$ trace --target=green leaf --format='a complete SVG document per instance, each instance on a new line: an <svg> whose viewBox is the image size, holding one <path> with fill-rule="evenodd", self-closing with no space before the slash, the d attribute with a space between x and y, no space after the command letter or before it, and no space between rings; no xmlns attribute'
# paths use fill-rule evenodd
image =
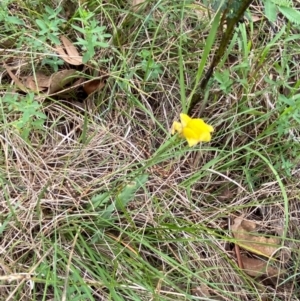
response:
<svg viewBox="0 0 300 301"><path fill-rule="evenodd" d="M291 7L283 7L279 6L278 9L289 21L293 23L300 24L300 12L295 9Z"/></svg>
<svg viewBox="0 0 300 301"><path fill-rule="evenodd" d="M264 2L264 6L265 14L268 20L272 22L275 22L277 17L277 8L274 2L270 0L265 0Z"/></svg>
<svg viewBox="0 0 300 301"><path fill-rule="evenodd" d="M6 18L6 22L7 22L17 25L24 25L24 24L23 20L20 19L16 17L12 16L7 16Z"/></svg>
<svg viewBox="0 0 300 301"><path fill-rule="evenodd" d="M38 119L33 121L32 120L31 125L36 129L43 129L44 120L42 119Z"/></svg>
<svg viewBox="0 0 300 301"><path fill-rule="evenodd" d="M217 35L217 32L219 24L221 17L221 13L219 10L218 12L215 16L212 22L211 28L209 34L208 34L206 39L204 48L198 68L196 75L196 80L195 78L194 86L190 94L187 102L189 105L187 109L191 106L193 97L196 92L197 88L198 90L200 80L205 69L205 67L207 63L209 55L212 49L213 44ZM183 91L185 90L182 87L181 95ZM183 72L183 70L180 71Z"/></svg>
<svg viewBox="0 0 300 301"><path fill-rule="evenodd" d="M117 196L115 202L111 204L106 208L105 209L101 215L102 220L109 220L114 210L123 210L128 203L133 200L134 196L138 189L142 187L146 182L148 178L148 175L142 175L140 176L139 176L133 181L127 184Z"/></svg>
<svg viewBox="0 0 300 301"><path fill-rule="evenodd" d="M82 28L72 24L71 26L76 30L84 34L86 33L86 32L85 28Z"/></svg>
<svg viewBox="0 0 300 301"><path fill-rule="evenodd" d="M129 183L125 186L121 192L117 197L116 208L118 209L122 209L133 199L135 194L139 188L141 188L145 184L148 179L148 175L142 175L138 177L133 181Z"/></svg>
<svg viewBox="0 0 300 301"><path fill-rule="evenodd" d="M9 215L5 221L0 224L0 235L2 235L10 221L11 215Z"/></svg>
<svg viewBox="0 0 300 301"><path fill-rule="evenodd" d="M48 19L52 19L56 17L62 9L62 7L59 7L59 5L57 11L54 10L50 7L46 5L45 7L45 11L46 11L48 15L47 14Z"/></svg>
<svg viewBox="0 0 300 301"><path fill-rule="evenodd" d="M271 0L274 4L279 6L282 7L292 7L293 4L291 0Z"/></svg>
<svg viewBox="0 0 300 301"><path fill-rule="evenodd" d="M90 60L91 56L89 52L87 52L83 55L82 62L85 63L86 63Z"/></svg>
<svg viewBox="0 0 300 301"><path fill-rule="evenodd" d="M41 20L37 19L36 22L39 27L45 32L49 31L48 30L48 29L45 23Z"/></svg>
<svg viewBox="0 0 300 301"><path fill-rule="evenodd" d="M106 205L107 201L108 203L109 197L109 193L105 192L105 193L98 194L93 196L91 200L91 201L93 208L93 209L97 209L98 207L102 205Z"/></svg>
<svg viewBox="0 0 300 301"><path fill-rule="evenodd" d="M100 48L105 48L109 47L109 43L101 42L97 42L97 46L102 47Z"/></svg>
<svg viewBox="0 0 300 301"><path fill-rule="evenodd" d="M60 39L59 41L58 37L51 33L49 34L49 38L54 44L59 45L60 43Z"/></svg>

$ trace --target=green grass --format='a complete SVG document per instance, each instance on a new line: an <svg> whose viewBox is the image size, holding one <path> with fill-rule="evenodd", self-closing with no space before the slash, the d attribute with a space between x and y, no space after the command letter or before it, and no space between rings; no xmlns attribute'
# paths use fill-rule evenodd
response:
<svg viewBox="0 0 300 301"><path fill-rule="evenodd" d="M60 10L54 2L14 1L6 0L0 7L0 42L1 60L23 84L28 76L51 75L62 70L75 68L83 82L96 78L106 85L88 97L79 82L77 89L66 85L66 91L48 96L46 91L21 91L3 63L0 68L0 128L0 182L2 187L0 197L0 301L35 300L115 300L300 300L299 274L300 220L299 195L299 138L299 25L290 23L280 14L272 26L263 18L263 5L251 6L249 15L259 15L259 20L239 24L226 52L205 91L200 90L199 85L212 59L221 37L218 27L220 15L197 2L173 1L143 2L138 10L125 1L109 1L63 2ZM281 248L268 263L276 267L279 275L250 276L239 266L234 247L238 243L231 230L234 219L244 214L245 219L256 222L259 235L280 237ZM193 109L193 117L202 118L215 128L211 142L189 148L185 140L170 134L170 128L181 112L187 112L192 98L196 94L204 97ZM72 66L60 59L54 51L56 40L64 34L89 61L81 66ZM86 49L81 39L88 39L91 28L110 46L104 47L94 44ZM265 261L269 259L241 249L239 253ZM43 33L43 22L50 22ZM84 28L83 33L75 29Z"/></svg>

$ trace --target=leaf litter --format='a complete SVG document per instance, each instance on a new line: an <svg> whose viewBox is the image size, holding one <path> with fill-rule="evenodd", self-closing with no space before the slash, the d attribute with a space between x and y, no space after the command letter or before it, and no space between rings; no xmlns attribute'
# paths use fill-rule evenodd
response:
<svg viewBox="0 0 300 301"><path fill-rule="evenodd" d="M60 56L60 58L71 65L73 65L78 66L83 64L82 58L79 54L76 47L73 45L71 41L64 36L62 35L60 38L63 44L63 47L62 45L58 46L55 47L56 51Z"/></svg>
<svg viewBox="0 0 300 301"><path fill-rule="evenodd" d="M31 91L36 92L40 92L47 91L47 95L52 94L60 91L73 81L77 72L75 69L68 69L62 70L52 74L50 77L42 73L37 72L34 76L27 76L20 80L10 69L4 62L3 64L7 72L16 85L21 91L26 92Z"/></svg>
<svg viewBox="0 0 300 301"><path fill-rule="evenodd" d="M50 95L56 94L65 91L67 86L74 81L75 76L77 71L74 69L66 69L56 72L49 76L44 74L41 72L37 72L33 75L26 76L21 79L18 78L4 62L4 66L7 72L18 88L19 89L24 92L32 91L36 93L44 92L45 94ZM64 61L71 65L78 66L83 64L82 59L73 43L66 37L62 35L60 39L63 45L57 46L55 49L56 51ZM86 93L88 95L100 90L105 86L105 82L99 79L95 79L85 82L83 78L79 78L73 85L74 86L67 88L72 90L80 86L83 86L83 89Z"/></svg>
<svg viewBox="0 0 300 301"><path fill-rule="evenodd" d="M21 91L26 92L27 92L27 88L26 87L19 79L16 75L14 75L10 68L3 62L3 66L4 66L7 72L11 78L15 83L16 85Z"/></svg>
<svg viewBox="0 0 300 301"><path fill-rule="evenodd" d="M82 86L87 95L91 94L102 89L105 85L105 81L98 78L86 81L82 78L78 78L76 69L66 69L56 72L49 76L37 71L35 75L24 76L21 80L14 74L6 64L3 64L7 72L18 88L20 90L24 92L32 91L36 93L44 92L47 95L52 95L67 91L76 89L80 86ZM68 86L71 84L72 82L72 86ZM77 78L77 80L74 79Z"/></svg>
<svg viewBox="0 0 300 301"><path fill-rule="evenodd" d="M232 233L236 239L235 243L239 245L240 247L252 252L256 254L265 256L269 258L273 256L280 247L280 239L277 237L272 237L268 238L261 235L257 232L253 232L256 230L256 223L249 221L243 219L243 216L242 216L235 219L232 228Z"/></svg>
<svg viewBox="0 0 300 301"><path fill-rule="evenodd" d="M73 81L74 81L74 76L76 75L77 71L74 69L68 69L53 73L50 79L50 85L48 90L48 94L52 94L62 90L64 87Z"/></svg>
<svg viewBox="0 0 300 301"><path fill-rule="evenodd" d="M84 91L89 95L98 90L101 90L105 85L105 83L99 79L94 79L94 80L86 82L83 86Z"/></svg>
<svg viewBox="0 0 300 301"><path fill-rule="evenodd" d="M252 258L245 255L241 255L243 266L244 271L249 275L255 277L261 276L265 274L269 276L270 277L276 276L279 274L284 272L283 270L279 271L277 267L273 267L267 262L257 258Z"/></svg>
<svg viewBox="0 0 300 301"><path fill-rule="evenodd" d="M236 239L235 244L244 249L253 253L253 254L262 256L267 258L268 260L257 257L258 258L252 258L244 254L237 254L237 256L241 261L240 268L244 270L244 272L253 277L258 277L266 274L270 277L278 276L286 271L270 265L271 261L274 257L280 248L280 237L272 237L268 238L263 236L257 232L257 225L255 222L244 219L244 215L241 216L234 219L234 223L232 226L232 231L233 235Z"/></svg>
<svg viewBox="0 0 300 301"><path fill-rule="evenodd" d="M48 76L42 73L36 73L36 75L34 76L28 76L24 78L23 82L26 88L27 88L32 91L36 92L40 92L45 91L49 88L50 84L51 77Z"/></svg>

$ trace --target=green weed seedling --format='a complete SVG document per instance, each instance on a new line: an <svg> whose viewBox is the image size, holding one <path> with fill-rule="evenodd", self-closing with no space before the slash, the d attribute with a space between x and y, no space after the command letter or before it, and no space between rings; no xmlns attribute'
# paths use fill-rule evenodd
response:
<svg viewBox="0 0 300 301"><path fill-rule="evenodd" d="M276 20L278 13L280 13L286 17L289 21L298 24L300 24L300 12L293 5L293 1L287 0L264 0L264 11L267 18L272 22Z"/></svg>
<svg viewBox="0 0 300 301"><path fill-rule="evenodd" d="M144 81L156 80L163 72L162 67L162 65L158 63L153 59L151 51L147 50L143 50L136 54L142 58L142 59L141 63L139 65L144 73Z"/></svg>
<svg viewBox="0 0 300 301"><path fill-rule="evenodd" d="M46 119L47 118L45 114L41 112L41 106L34 98L34 93L29 93L23 97L16 94L7 93L4 97L0 98L0 100L7 108L6 115L6 119L9 115L13 117L13 121L10 121L8 124L15 128L24 140L28 141L28 138L31 131L43 131L43 125Z"/></svg>
<svg viewBox="0 0 300 301"><path fill-rule="evenodd" d="M66 22L63 19L58 17L59 13L62 11L62 7L59 7L55 10L54 10L48 6L45 6L45 11L47 11L43 14L41 19L36 19L36 23L40 29L38 33L39 39L42 41L46 42L46 40L48 40L52 43L56 45L60 45L60 41L58 37L60 34L60 30L61 26Z"/></svg>
<svg viewBox="0 0 300 301"><path fill-rule="evenodd" d="M106 32L106 26L99 26L99 22L95 19L95 14L80 7L78 10L79 17L74 18L74 20L80 21L83 26L84 27L80 27L76 25L72 24L72 27L83 35L83 38L77 38L76 44L82 47L85 52L83 56L83 63L87 62L92 58L93 58L97 49L106 48L110 45L106 40L112 36Z"/></svg>

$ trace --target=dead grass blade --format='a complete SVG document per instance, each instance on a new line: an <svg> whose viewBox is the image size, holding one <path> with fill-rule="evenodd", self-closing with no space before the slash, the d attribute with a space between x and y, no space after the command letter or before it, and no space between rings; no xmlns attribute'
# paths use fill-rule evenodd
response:
<svg viewBox="0 0 300 301"><path fill-rule="evenodd" d="M145 1L146 0L132 0L132 9L133 11L137 11Z"/></svg>
<svg viewBox="0 0 300 301"><path fill-rule="evenodd" d="M202 297L207 298L211 296L210 292L209 291L209 287L206 285L202 283L201 285L200 283L200 285L193 288L192 289L192 294L198 297Z"/></svg>
<svg viewBox="0 0 300 301"><path fill-rule="evenodd" d="M132 6L135 6L140 4L146 1L144 0L132 0Z"/></svg>
<svg viewBox="0 0 300 301"><path fill-rule="evenodd" d="M14 81L18 88L24 92L28 92L28 90L18 78L13 74L8 66L3 62L3 66L4 66L7 72L10 76L13 81Z"/></svg>

